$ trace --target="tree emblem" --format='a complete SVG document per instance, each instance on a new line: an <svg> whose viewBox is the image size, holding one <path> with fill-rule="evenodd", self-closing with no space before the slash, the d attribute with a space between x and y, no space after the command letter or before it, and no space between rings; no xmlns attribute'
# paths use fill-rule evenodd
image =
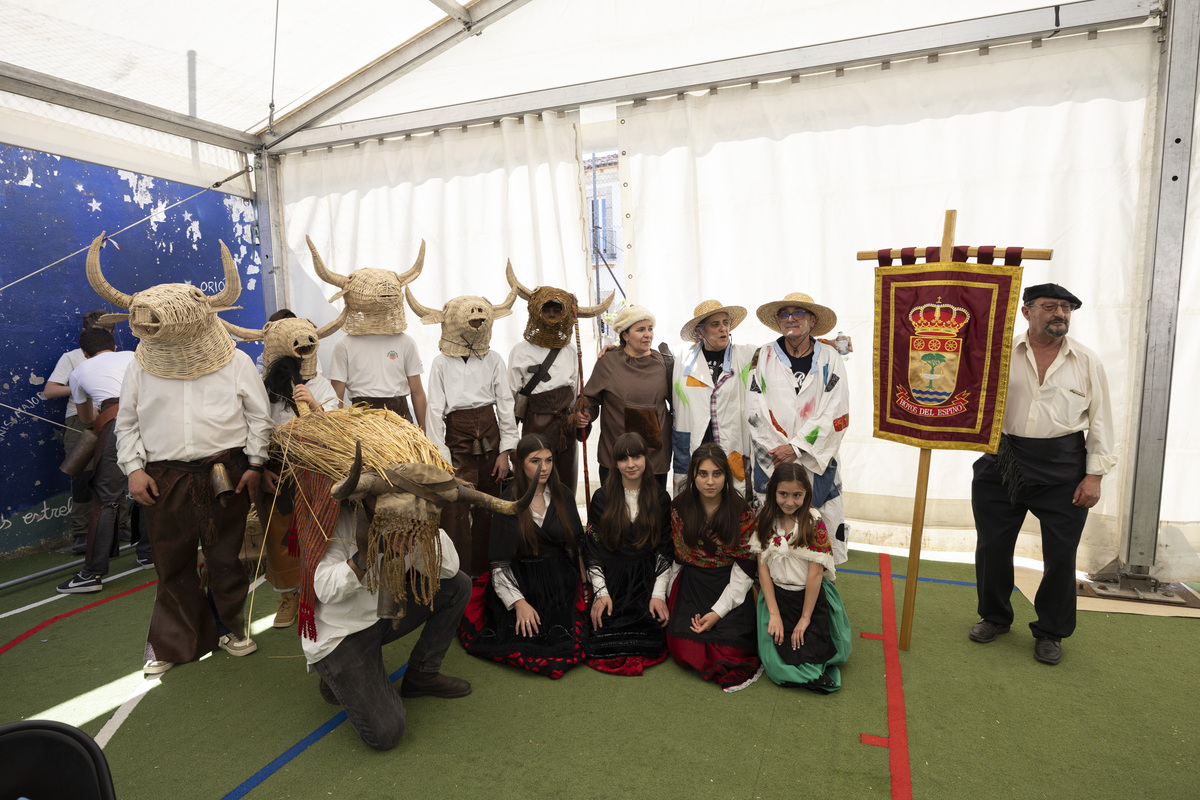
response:
<svg viewBox="0 0 1200 800"><path fill-rule="evenodd" d="M938 376L936 368L946 361L946 357L938 353L927 353L921 357L921 361L925 362L929 364L929 374L922 376L929 379L928 389L933 391L933 385L932 380Z"/></svg>

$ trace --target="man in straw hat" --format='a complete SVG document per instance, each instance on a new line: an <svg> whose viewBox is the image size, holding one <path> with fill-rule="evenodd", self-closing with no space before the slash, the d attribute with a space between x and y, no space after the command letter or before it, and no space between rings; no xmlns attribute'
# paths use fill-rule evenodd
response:
<svg viewBox="0 0 1200 800"><path fill-rule="evenodd" d="M750 458L750 433L745 411L745 399L749 365L756 348L748 344L734 345L730 333L746 318L747 310L741 306L725 305L712 298L695 307L693 316L681 329L681 339L691 343L674 362L673 383L676 401L674 405L673 458L674 482L677 492L686 478L692 453L700 444L712 441L720 445L728 456L733 477L747 496Z"/></svg>
<svg viewBox="0 0 1200 800"><path fill-rule="evenodd" d="M1101 477L1115 466L1117 460L1106 376L1097 355L1067 336L1072 312L1082 305L1078 297L1055 283L1026 287L1021 311L1028 323L1028 332L1013 339L1006 407L999 450L995 456L985 454L974 463L972 505L977 531L976 566L979 622L970 629L969 639L984 644L1009 631L1014 617L1011 598L1014 579L1013 556L1017 538L1028 511L1039 519L1045 570L1034 601L1037 619L1029 626L1035 638L1034 656L1038 661L1053 665L1062 661L1061 640L1073 634L1076 623L1075 555L1089 510L1100 498Z"/></svg>
<svg viewBox="0 0 1200 800"><path fill-rule="evenodd" d="M817 508L831 533L835 565L847 559L847 538L837 457L840 444L849 422L849 399L844 362L835 348L816 339L836 326L836 315L830 308L816 303L808 294L792 292L781 300L765 303L757 309L758 320L782 336L758 349L750 375L746 405L754 452L754 489L761 502L768 481L776 465L798 461L811 475L813 486L813 506Z"/></svg>

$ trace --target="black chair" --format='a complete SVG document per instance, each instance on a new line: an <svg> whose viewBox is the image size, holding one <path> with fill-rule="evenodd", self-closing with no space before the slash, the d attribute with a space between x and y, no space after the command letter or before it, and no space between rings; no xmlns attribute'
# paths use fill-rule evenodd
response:
<svg viewBox="0 0 1200 800"><path fill-rule="evenodd" d="M78 728L63 723L46 720L27 720L0 726L0 800L15 800L22 797L31 800L50 800L61 798L76 800L116 800L110 771L101 749L92 738Z"/></svg>

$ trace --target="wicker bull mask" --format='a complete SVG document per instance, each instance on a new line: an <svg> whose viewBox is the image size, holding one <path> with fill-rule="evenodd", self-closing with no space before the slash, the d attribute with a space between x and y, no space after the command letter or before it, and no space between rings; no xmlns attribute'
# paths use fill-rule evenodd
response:
<svg viewBox="0 0 1200 800"><path fill-rule="evenodd" d="M218 293L208 297L197 287L186 284L161 284L130 295L119 291L108 283L101 270L99 252L106 239L103 233L91 243L86 260L87 276L94 290L109 303L128 310L128 314L110 314L100 319L105 325L128 320L133 333L140 341L134 357L148 373L168 379L192 380L222 368L233 358L236 346L216 314L239 307L231 305L240 296L241 286L237 268L227 247L219 242L226 286Z"/></svg>
<svg viewBox="0 0 1200 800"><path fill-rule="evenodd" d="M448 357L485 356L489 351L493 320L509 315L517 296L517 290L513 289L502 304L494 305L484 298L477 296L462 296L448 301L441 311L422 306L416 301L410 287L405 287L408 304L425 325L441 324L441 336L438 344L440 352Z"/></svg>
<svg viewBox="0 0 1200 800"><path fill-rule="evenodd" d="M328 271L311 239L305 237L313 259L314 270L321 279L340 289L330 299L330 304L342 298L345 303L345 317L344 330L347 335L398 334L407 328L403 304L404 286L420 275L425 254L425 243L423 239L416 261L406 272L400 273L378 268L359 268L347 276Z"/></svg>
<svg viewBox="0 0 1200 800"><path fill-rule="evenodd" d="M506 276L510 286L528 303L528 322L523 335L525 340L533 345L557 350L570 342L573 327L577 318L590 318L600 315L611 305L615 292L611 294L597 306L579 307L576 296L562 289L546 286L530 290L518 282L510 262L506 268ZM553 304L558 304L559 313L552 312Z"/></svg>
<svg viewBox="0 0 1200 800"><path fill-rule="evenodd" d="M318 329L313 322L305 318L285 318L265 323L265 327L259 330L240 327L222 320L225 327L229 332L240 339L248 341L263 341L264 346L262 362L265 375L277 360L284 357L294 357L300 361L300 378L311 380L317 373L317 356L319 341L337 331L344 323L348 312L344 309L337 319Z"/></svg>

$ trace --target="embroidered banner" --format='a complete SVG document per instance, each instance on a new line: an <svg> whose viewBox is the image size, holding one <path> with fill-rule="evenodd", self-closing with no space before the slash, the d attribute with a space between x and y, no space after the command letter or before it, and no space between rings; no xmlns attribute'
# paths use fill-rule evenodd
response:
<svg viewBox="0 0 1200 800"><path fill-rule="evenodd" d="M997 451L1007 392L1012 335L1019 302L1022 269L1018 266L946 262L876 268L875 384L874 436L923 448Z"/></svg>

